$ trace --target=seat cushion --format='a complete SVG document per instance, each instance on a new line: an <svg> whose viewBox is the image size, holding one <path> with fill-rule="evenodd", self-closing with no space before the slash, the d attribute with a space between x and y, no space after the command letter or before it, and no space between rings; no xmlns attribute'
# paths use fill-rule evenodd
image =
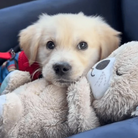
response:
<svg viewBox="0 0 138 138"><path fill-rule="evenodd" d="M122 12L123 28L123 32L125 39L126 43L127 41L138 40L138 0L122 0Z"/></svg>
<svg viewBox="0 0 138 138"><path fill-rule="evenodd" d="M127 120L115 123L101 127L88 131L82 133L69 137L70 138L138 138L138 117L137 117L135 118L134 118Z"/></svg>

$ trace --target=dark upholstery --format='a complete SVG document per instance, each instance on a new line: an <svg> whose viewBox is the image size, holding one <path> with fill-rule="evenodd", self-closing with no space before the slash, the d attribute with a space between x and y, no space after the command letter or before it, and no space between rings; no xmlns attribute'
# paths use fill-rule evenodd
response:
<svg viewBox="0 0 138 138"><path fill-rule="evenodd" d="M117 123L115 123L101 127L88 131L82 133L69 137L70 138L138 138L138 117L136 118L130 119L126 121L122 121Z"/></svg>
<svg viewBox="0 0 138 138"><path fill-rule="evenodd" d="M122 0L122 14L123 26L124 34L125 38L129 41L134 40L138 40L138 0Z"/></svg>
<svg viewBox="0 0 138 138"><path fill-rule="evenodd" d="M9 50L9 49L18 45L18 34L20 30L26 27L31 24L38 19L38 16L42 13L54 14L59 13L77 13L81 11L85 13L87 15L99 15L103 16L108 23L114 28L122 32L122 43L134 40L138 40L138 0L36 0L38 1L34 1L7 8L0 10L0 51L3 52ZM71 137L74 138L138 138L138 118L133 118L128 120L100 127ZM0 60L0 65L2 62L2 60Z"/></svg>

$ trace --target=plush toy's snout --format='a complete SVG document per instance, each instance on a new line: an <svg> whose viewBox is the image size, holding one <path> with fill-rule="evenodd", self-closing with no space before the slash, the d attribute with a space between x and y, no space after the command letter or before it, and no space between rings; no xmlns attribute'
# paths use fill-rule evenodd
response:
<svg viewBox="0 0 138 138"><path fill-rule="evenodd" d="M103 98L102 97L105 93L107 89L108 89L110 84L109 81L110 83L110 78L112 74L113 67L115 60L115 58L107 58L103 60L94 65L92 69L88 72L87 77L88 80L90 84L94 98L97 99Z"/></svg>

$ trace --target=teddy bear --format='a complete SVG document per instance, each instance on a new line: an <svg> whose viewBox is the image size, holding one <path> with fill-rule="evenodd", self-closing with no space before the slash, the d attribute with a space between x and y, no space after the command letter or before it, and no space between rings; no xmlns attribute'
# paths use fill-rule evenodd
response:
<svg viewBox="0 0 138 138"><path fill-rule="evenodd" d="M101 61L94 65L94 66L89 72L87 75L92 91L92 95L94 96L94 100L92 104L97 116L99 119L101 125L123 120L138 115L138 86L137 88L138 80L138 41L133 41L125 44L120 47L113 52L111 54L109 57Z"/></svg>
<svg viewBox="0 0 138 138"><path fill-rule="evenodd" d="M7 77L5 80L9 80L10 82L6 88L2 93L4 94L0 96L0 138L44 138L42 137L49 138L62 138L70 136L74 134L95 128L100 125L93 108L91 105L91 99L90 97L91 93L89 85L85 77L80 78L76 83L72 84L67 88L65 87L61 87L50 84L44 79L46 78L41 78L31 82L28 77L30 73L24 72L18 70L11 73L10 78ZM17 88L15 84L19 83L19 76L23 78L22 82L26 83ZM11 87L13 91L9 91ZM16 76L14 77L15 72ZM13 88L12 86L13 83Z"/></svg>
<svg viewBox="0 0 138 138"><path fill-rule="evenodd" d="M12 86L12 91L10 91L10 87L5 87L9 89L4 90L7 94L0 96L0 138L40 138L44 137L51 138L62 138L70 136L74 134L82 132L88 130L93 129L105 124L123 120L127 118L138 114L137 105L138 107L138 91L137 87L138 79L138 42L134 41L135 42L130 42L123 45L113 52L112 52L110 56L100 61L93 66L86 76L82 76L75 82L71 84L68 88L60 87L50 84L43 78L38 79L30 83L28 78L29 74L25 72L18 71L18 75L16 77L10 78L13 85L19 81L20 73L24 73L20 76L22 76L25 84L14 89Z"/></svg>

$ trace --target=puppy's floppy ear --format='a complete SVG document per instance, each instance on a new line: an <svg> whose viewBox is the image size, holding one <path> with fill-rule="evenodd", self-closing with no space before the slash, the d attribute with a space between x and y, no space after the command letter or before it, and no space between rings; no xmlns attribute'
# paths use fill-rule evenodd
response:
<svg viewBox="0 0 138 138"><path fill-rule="evenodd" d="M21 30L21 32L19 34L19 40L20 46L25 53L29 61L30 66L32 64L34 63L32 62L35 62L37 54L40 38L40 33L36 24L32 24L34 25L31 25L25 29Z"/></svg>
<svg viewBox="0 0 138 138"><path fill-rule="evenodd" d="M100 59L106 58L108 56L116 49L119 47L120 43L120 37L119 37L121 33L122 32L119 32L110 27L109 25L105 23L102 27L100 33L100 40L101 44L100 45L101 53L101 57Z"/></svg>

